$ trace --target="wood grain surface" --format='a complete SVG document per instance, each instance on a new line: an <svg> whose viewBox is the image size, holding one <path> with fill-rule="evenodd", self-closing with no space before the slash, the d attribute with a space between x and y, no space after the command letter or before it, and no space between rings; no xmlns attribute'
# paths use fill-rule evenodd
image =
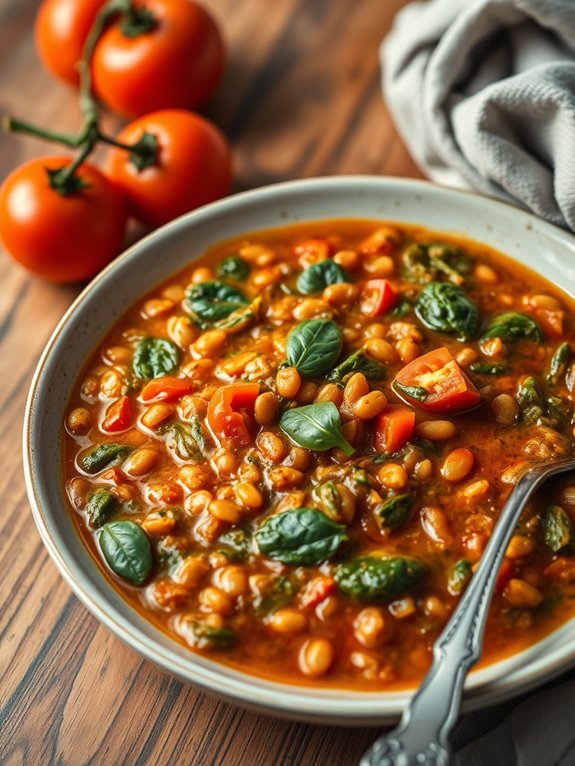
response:
<svg viewBox="0 0 575 766"><path fill-rule="evenodd" d="M80 288L49 285L29 277L2 253L0 257L0 734L0 765L5 766L58 764L62 766L89 764L297 765L354 764L376 733L368 729L340 729L282 721L250 713L208 697L144 661L101 626L71 593L44 550L28 507L21 467L21 430L26 394L35 365L49 334ZM235 191L304 176L361 173L419 176L395 132L380 95L378 48L402 0L205 0L224 30L230 59L224 83L206 113L222 127L232 142L235 159ZM74 130L80 122L74 93L52 80L41 68L34 49L33 24L38 3L31 0L0 0L0 110L62 130ZM32 139L1 135L0 140L0 179L23 161L55 150Z"/></svg>

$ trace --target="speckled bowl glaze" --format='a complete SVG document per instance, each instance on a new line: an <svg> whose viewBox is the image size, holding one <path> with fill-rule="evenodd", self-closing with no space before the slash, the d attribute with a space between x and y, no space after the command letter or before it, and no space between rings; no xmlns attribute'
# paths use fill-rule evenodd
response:
<svg viewBox="0 0 575 766"><path fill-rule="evenodd" d="M62 422L71 390L88 354L125 309L159 283L188 264L213 243L248 232L303 221L336 218L386 219L460 233L495 247L536 270L571 294L575 292L575 238L516 208L483 197L409 180L375 177L333 177L290 182L242 193L188 214L144 238L106 268L80 295L57 326L39 363L29 394L24 429L24 461L27 489L35 521L45 545L66 581L85 606L105 625L140 654L169 671L211 693L248 708L305 721L340 724L373 724L395 721L410 695L410 691L371 693L292 686L249 676L187 650L138 615L109 583L81 541L66 510L62 482ZM542 683L572 664L575 658L575 620L570 621L533 647L471 674L467 681L463 709L467 711L494 703Z"/></svg>

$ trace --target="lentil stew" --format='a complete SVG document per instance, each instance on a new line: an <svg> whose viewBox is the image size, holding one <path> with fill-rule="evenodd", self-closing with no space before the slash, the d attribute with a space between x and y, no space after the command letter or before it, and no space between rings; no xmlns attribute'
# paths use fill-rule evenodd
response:
<svg viewBox="0 0 575 766"><path fill-rule="evenodd" d="M483 244L414 227L373 221L337 220L272 229L219 244L135 305L116 323L88 363L74 391L65 423L65 483L73 517L82 537L114 585L133 606L178 641L246 672L285 682L373 690L415 685L429 667L431 647L472 575L500 511L521 470L536 461L573 452L575 365L572 300L539 276ZM506 552L486 632L484 662L490 662L533 643L573 615L575 591L575 485L563 478L539 493L522 518Z"/></svg>

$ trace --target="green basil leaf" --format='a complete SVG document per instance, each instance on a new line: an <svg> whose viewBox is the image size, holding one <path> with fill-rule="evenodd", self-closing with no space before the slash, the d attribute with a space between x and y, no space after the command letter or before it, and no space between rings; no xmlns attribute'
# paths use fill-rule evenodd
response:
<svg viewBox="0 0 575 766"><path fill-rule="evenodd" d="M233 255L224 259L219 265L216 271L216 275L221 279L229 278L238 281L245 281L250 274L251 268L249 264L239 255Z"/></svg>
<svg viewBox="0 0 575 766"><path fill-rule="evenodd" d="M199 418L192 416L189 423L172 422L160 427L159 432L166 435L166 443L169 449L175 452L178 457L183 460L190 459L194 457L205 456L209 447L206 435Z"/></svg>
<svg viewBox="0 0 575 766"><path fill-rule="evenodd" d="M185 304L195 321L201 325L208 325L226 318L234 311L248 303L247 299L241 291L223 282L211 280L193 286L186 291Z"/></svg>
<svg viewBox="0 0 575 766"><path fill-rule="evenodd" d="M418 283L426 283L439 280L443 274L454 284L459 285L465 283L465 277L471 273L473 261L464 251L448 243L435 243L415 243L408 247L403 254L404 276L407 281Z"/></svg>
<svg viewBox="0 0 575 766"><path fill-rule="evenodd" d="M448 282L433 282L426 286L415 303L415 313L425 326L431 329L447 333L452 333L457 335L458 340L466 341L476 336L480 328L481 320L479 309L473 301L469 299L461 288Z"/></svg>
<svg viewBox="0 0 575 766"><path fill-rule="evenodd" d="M558 383L559 377L565 374L567 370L567 366L573 354L570 343L564 342L557 347L551 359L548 373L545 380L551 385L555 385Z"/></svg>
<svg viewBox="0 0 575 766"><path fill-rule="evenodd" d="M413 307L410 301L404 299L399 302L391 312L390 315L395 318L400 318L404 317L411 312Z"/></svg>
<svg viewBox="0 0 575 766"><path fill-rule="evenodd" d="M112 465L120 463L132 450L132 448L123 444L111 442L107 442L95 445L77 459L81 469L90 474L95 474Z"/></svg>
<svg viewBox="0 0 575 766"><path fill-rule="evenodd" d="M344 438L338 409L333 402L320 402L288 410L280 418L280 427L292 440L297 445L316 451L325 451L334 447L338 447L348 455L353 454L354 449Z"/></svg>
<svg viewBox="0 0 575 766"><path fill-rule="evenodd" d="M287 340L287 361L290 366L295 367L304 377L316 377L323 374L334 365L341 353L343 345L343 335L337 324L331 320L323 319L301 321L290 333Z"/></svg>
<svg viewBox="0 0 575 766"><path fill-rule="evenodd" d="M481 375L505 375L511 373L511 368L507 365L496 363L486 363L476 362L471 364L469 368L471 372Z"/></svg>
<svg viewBox="0 0 575 766"><path fill-rule="evenodd" d="M323 513L317 509L309 508L298 508L284 511L265 520L256 531L255 538L260 552L272 559L288 564L312 566L318 565L327 560L335 553L343 540L347 539L345 526L333 522Z"/></svg>
<svg viewBox="0 0 575 766"><path fill-rule="evenodd" d="M328 380L341 383L345 377L351 373L360 372L364 374L369 380L380 380L386 377L386 369L384 365L368 357L364 349L360 348L349 356L327 375Z"/></svg>
<svg viewBox="0 0 575 766"><path fill-rule="evenodd" d="M494 317L491 321L487 329L483 334L482 338L486 339L498 337L507 342L512 342L523 339L527 339L539 342L543 341L543 335L539 326L535 320L529 316L518 312L505 312Z"/></svg>
<svg viewBox="0 0 575 766"><path fill-rule="evenodd" d="M418 401L425 401L429 395L429 393L425 388L418 386L411 386L405 385L394 379L392 386L400 396L406 397Z"/></svg>
<svg viewBox="0 0 575 766"><path fill-rule="evenodd" d="M176 370L180 363L180 350L171 340L150 337L141 339L137 345L134 354L132 366L134 374L140 379L150 379L169 374Z"/></svg>
<svg viewBox="0 0 575 766"><path fill-rule="evenodd" d="M463 559L456 562L451 569L448 580L448 590L451 595L456 596L460 595L463 591L471 578L472 574L472 568L471 563L467 560Z"/></svg>
<svg viewBox="0 0 575 766"><path fill-rule="evenodd" d="M400 526L406 522L410 514L412 506L412 498L407 494L401 494L390 497L376 506L373 513L377 524L380 529L394 529Z"/></svg>
<svg viewBox="0 0 575 766"><path fill-rule="evenodd" d="M234 311L225 318L216 322L213 326L216 329L222 329L229 333L234 334L242 332L252 326L254 322L258 320L260 313L262 298L258 297L250 304Z"/></svg>
<svg viewBox="0 0 575 766"><path fill-rule="evenodd" d="M142 584L150 575L152 568L152 553L150 541L146 534L139 525L131 521L118 521L107 523L102 527L98 536L98 541L105 560L113 571L120 577L136 584Z"/></svg>
<svg viewBox="0 0 575 766"><path fill-rule="evenodd" d="M90 494L85 509L88 515L90 526L93 528L100 528L110 517L114 513L118 506L118 500L115 495L103 488L99 488Z"/></svg>
<svg viewBox="0 0 575 766"><path fill-rule="evenodd" d="M565 552L571 548L574 538L574 527L569 517L561 506L553 505L547 508L541 518L542 525L545 543L554 553Z"/></svg>
<svg viewBox="0 0 575 766"><path fill-rule="evenodd" d="M323 291L329 285L346 282L351 282L350 276L341 266L331 259L325 259L310 266L301 273L297 281L297 288L300 293L307 294L311 294Z"/></svg>
<svg viewBox="0 0 575 766"><path fill-rule="evenodd" d="M383 557L367 556L338 565L334 574L335 579L340 589L349 596L361 601L389 601L408 592L421 578L427 569L418 559L407 557Z"/></svg>

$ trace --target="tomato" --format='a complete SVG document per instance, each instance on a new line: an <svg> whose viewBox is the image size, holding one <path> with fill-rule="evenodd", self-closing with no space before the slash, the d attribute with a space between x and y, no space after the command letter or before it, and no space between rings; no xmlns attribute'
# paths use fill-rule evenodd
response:
<svg viewBox="0 0 575 766"><path fill-rule="evenodd" d="M58 78L74 85L79 85L79 76L77 65L82 56L83 48L97 13L107 0L45 0L40 7L36 18L35 29L36 46L41 60L48 71Z"/></svg>
<svg viewBox="0 0 575 766"><path fill-rule="evenodd" d="M130 427L133 421L133 409L130 399L126 396L122 396L108 407L102 425L102 429L107 432L118 432L123 431Z"/></svg>
<svg viewBox="0 0 575 766"><path fill-rule="evenodd" d="M69 282L84 280L94 275L120 251L126 220L125 196L99 170L87 163L82 164L77 174L86 186L65 196L51 187L47 169L55 170L70 165L70 157L45 157L35 159L21 166L8 176L0 189L0 238L13 258L35 275L54 281Z"/></svg>
<svg viewBox="0 0 575 766"><path fill-rule="evenodd" d="M336 582L332 577L322 576L314 578L306 583L298 595L299 604L301 608L314 608L324 600L336 590Z"/></svg>
<svg viewBox="0 0 575 766"><path fill-rule="evenodd" d="M407 402L424 410L443 412L451 411L456 412L470 409L480 404L480 394L462 370L447 348L443 347L434 350L412 361L398 373L392 385L395 392Z"/></svg>
<svg viewBox="0 0 575 766"><path fill-rule="evenodd" d="M179 378L171 376L160 376L148 382L142 390L141 395L142 401L147 402L152 400L165 401L177 401L185 395L192 392L195 388L195 384L189 378Z"/></svg>
<svg viewBox="0 0 575 766"><path fill-rule="evenodd" d="M221 439L229 439L239 446L250 444L253 440L251 432L251 421L246 409L252 414L256 398L259 394L259 383L239 383L220 387L214 393L209 403L207 415L208 423L214 435Z"/></svg>
<svg viewBox="0 0 575 766"><path fill-rule="evenodd" d="M298 264L304 269L314 264L329 258L331 249L329 244L325 239L313 238L303 241L294 247L294 252L298 257Z"/></svg>
<svg viewBox="0 0 575 766"><path fill-rule="evenodd" d="M92 73L94 88L99 99L113 110L128 118L136 117L152 111L168 108L197 108L209 98L221 79L224 68L224 46L217 26L207 11L190 0L134 0L134 6L143 8L152 15L154 22L149 30L131 36L121 30L126 19L119 18L109 25L96 46L92 61Z"/></svg>
<svg viewBox="0 0 575 766"><path fill-rule="evenodd" d="M224 196L229 190L231 182L231 153L226 139L214 125L199 115L179 110L167 110L147 115L129 124L118 136L119 141L132 145L142 138L143 133L152 134L158 141L158 157L156 163L139 171L126 150L116 149L111 151L108 164L108 174L126 193L133 214L141 221L150 226L158 226L184 213Z"/></svg>
<svg viewBox="0 0 575 766"><path fill-rule="evenodd" d="M398 294L387 279L372 279L365 282L361 290L360 311L370 317L376 317L388 312L397 304Z"/></svg>
<svg viewBox="0 0 575 766"><path fill-rule="evenodd" d="M377 451L389 454L393 454L403 447L410 439L413 433L415 422L415 413L413 409L398 405L389 405L376 419L373 437L374 446Z"/></svg>

